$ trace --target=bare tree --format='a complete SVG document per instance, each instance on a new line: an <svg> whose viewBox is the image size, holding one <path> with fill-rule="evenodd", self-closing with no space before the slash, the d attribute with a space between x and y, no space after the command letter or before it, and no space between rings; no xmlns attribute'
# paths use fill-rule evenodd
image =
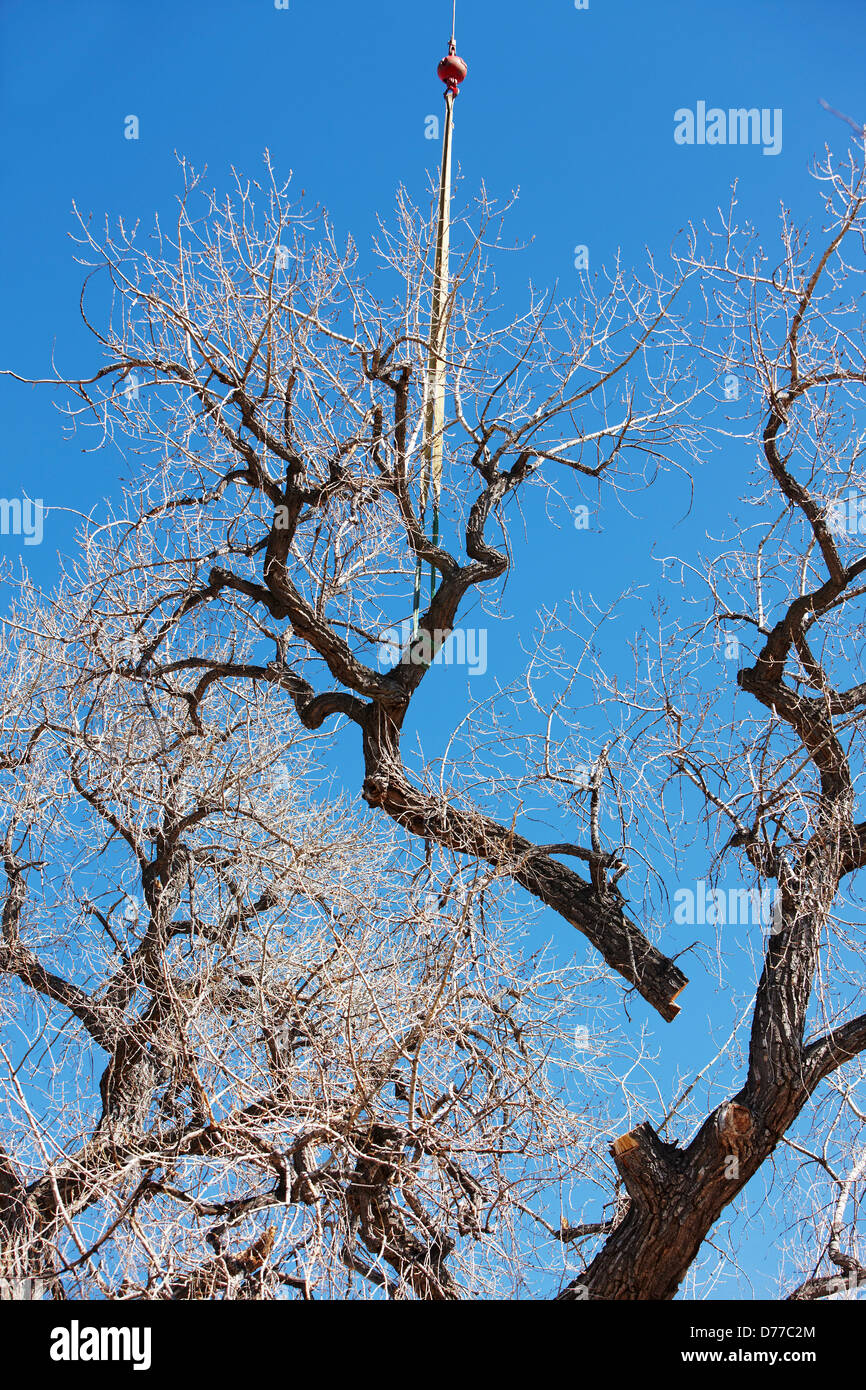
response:
<svg viewBox="0 0 866 1390"><path fill-rule="evenodd" d="M514 911L492 872L467 874L450 859L407 855L387 830L334 801L308 735L285 729L285 711L249 692L215 688L194 721L189 696L136 671L148 599L129 577L160 567L160 552L144 556L141 531L129 533L136 564L119 580L115 546L88 545L80 568L48 603L25 587L7 622L2 717L5 896L0 961L4 984L1 1271L5 1296L148 1298L273 1297L286 1288L306 1297L374 1290L437 1299L514 1289L527 1273L511 1252L538 1192L550 1194L597 1166L591 1154L612 1072L606 1048L578 1052L571 1017L575 992L591 1016L602 1001L603 970L560 966L514 948ZM202 622L201 646L214 652L214 632ZM125 611L110 611L125 592Z"/></svg>
<svg viewBox="0 0 866 1390"><path fill-rule="evenodd" d="M493 270L501 219L483 199L463 222L462 260L451 284L442 541L429 540L418 499L428 346L430 223L400 194L395 229L381 228L374 271L361 275L356 250L292 205L272 174L220 202L189 169L173 232L94 232L80 219L85 258L112 286L111 320L93 328L104 361L88 380L74 380L69 422L125 449L135 465L123 502L84 528L81 566L49 607L22 599L19 682L9 710L6 971L72 1014L110 1058L86 1163L64 1136L65 1170L46 1152L42 1177L9 1188L29 1251L37 1228L74 1236L73 1214L98 1201L126 1296L214 1296L240 1285L259 1298L282 1279L307 1294L313 1277L286 1264L308 1248L322 1289L342 1294L337 1267L386 1292L442 1299L560 1287L562 1299L672 1299L722 1213L797 1126L820 1085L866 1049L858 967L862 943L844 902L866 857L866 826L856 818L866 689L847 668L860 663L865 561L859 536L839 529L840 488L863 491L860 410L866 365L853 271L863 250L863 166L827 158L827 236L816 255L786 219L779 266L722 217L718 233L690 233L668 268L585 281L574 303L534 292L518 318L499 312ZM754 510L708 558L667 563L663 594L678 602L677 618L637 641L631 688L605 662L606 612L550 592L521 678L466 714L443 752L406 751L410 711L467 611L500 612L515 514L535 496L553 514L574 483L593 501L648 488L661 468L691 468L719 435L712 400L720 371L745 381L739 452L760 441L758 466L742 500ZM755 922L756 990L714 1059L670 1097L634 1095L622 1070L627 1129L602 1156L603 1114L574 1127L559 1079L569 980L560 970L535 975L482 915L550 907L587 939L595 959L671 1023L688 979L654 941L665 918L663 892L691 837L704 845L711 880L733 865L745 893L776 893L771 923ZM126 850L140 875L148 926L96 970L100 988L44 983L19 920L58 823L81 864L99 855L98 883L80 905L108 933L106 866ZM243 813L265 765L299 745L314 762L331 741L353 765L372 819L280 807ZM609 1189L590 1218L551 1220L551 1191L606 1170ZM287 1210L242 1249L225 1245L225 1227L248 1219L252 1202ZM428 932L409 887L415 873L430 875L439 904ZM526 823L537 808L570 832L550 844L531 838ZM409 605L418 561L432 572L430 600L413 624ZM276 1027L283 1020L288 1048L316 1060L279 1072ZM833 1178L842 1214L861 1175L857 1162ZM86 1244L64 1267L110 1279ZM302 925L274 935L288 893ZM834 1214L826 1256L838 1264L843 1216ZM251 1195L255 1168L277 1172L272 1191ZM203 1219L212 1221L212 1262L196 1253ZM730 1085L745 1026L749 1031L741 1085ZM337 1058L326 1063L338 1016L347 1020ZM724 660L731 633L752 664Z"/></svg>

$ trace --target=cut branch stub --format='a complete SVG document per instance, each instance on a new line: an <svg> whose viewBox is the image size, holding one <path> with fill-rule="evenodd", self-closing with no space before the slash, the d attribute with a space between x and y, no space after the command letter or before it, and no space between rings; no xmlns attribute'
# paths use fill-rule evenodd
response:
<svg viewBox="0 0 866 1390"><path fill-rule="evenodd" d="M675 1146L664 1142L647 1121L617 1138L612 1145L610 1151L629 1195L640 1208L651 1212L658 1209L665 1195L680 1176L682 1154Z"/></svg>

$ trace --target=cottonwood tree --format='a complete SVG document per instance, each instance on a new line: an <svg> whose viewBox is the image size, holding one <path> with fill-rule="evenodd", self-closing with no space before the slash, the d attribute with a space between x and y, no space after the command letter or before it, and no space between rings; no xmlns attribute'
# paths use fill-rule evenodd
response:
<svg viewBox="0 0 866 1390"><path fill-rule="evenodd" d="M828 1292L824 1279L860 1260L845 1224L860 1166L827 1161L819 1131L824 1083L850 1085L866 1040L859 971L861 939L850 901L866 855L866 825L857 816L866 687L859 683L866 567L862 536L839 527L839 491L863 495L861 397L866 375L857 278L863 258L863 164L828 160L819 170L827 200L823 238L815 251L785 216L777 263L734 227L734 206L715 231L689 232L666 268L585 281L574 302L534 292L518 318L500 311L492 269L501 223L485 199L466 215L461 258L451 282L441 539L434 544L421 503L431 224L400 194L395 227L380 230L375 268L363 275L355 247L293 205L273 174L219 201L188 168L176 226L149 238L123 226L99 238L82 218L84 257L111 298L111 310L82 308L104 360L88 378L71 381L70 425L123 448L135 470L124 499L83 537L101 671L127 702L152 714L152 735L198 746L208 786L221 765L219 738L236 717L266 722L269 750L298 738L333 742L373 815L363 834L391 832L427 860L551 910L585 938L594 960L670 1025L689 1001L684 968L660 947L660 892L688 849L701 852L708 881L733 871L741 885L778 894L772 919L743 933L756 958L755 987L714 1060L667 1097L647 1097L639 1125L632 1100L608 1159L606 1204L558 1224L540 1201L527 1218L549 1237L540 1263L516 1250L512 1286L565 1299L670 1299L692 1279L709 1232L767 1160L825 1164L834 1186L830 1235L821 1228L807 1297ZM432 660L467 613L501 614L505 581L522 582L514 522L530 507L535 525L578 487L595 507L650 487L662 470L695 468L720 433L719 378L727 374L744 384L730 443L748 513L708 554L665 564L653 638L637 634L632 682L606 658L608 610L593 610L586 574L582 608L548 576L537 637L516 680L504 675L489 701L468 700L448 746L426 754L411 730L422 693L449 669ZM359 1168L343 1191L344 1229L359 1230L367 1254L343 1256L362 1278L426 1297L472 1297L488 1228L463 1213L500 1164L481 1135L468 1166L459 1128L419 1148L419 1097L410 1074L369 1150L339 1130ZM561 1135L514 1053L499 1051L493 1069L515 1105L544 1115L544 1141L521 1159L579 1173L574 1136ZM434 1158L443 1185L452 1160L469 1173L448 1224L430 1188L418 1204L401 1178ZM184 891L165 860L164 830L150 871L172 904L161 919L160 960ZM417 563L432 571L431 594L398 652L380 638L408 623ZM136 1067L161 1076L137 1032L105 1082L111 1096ZM405 1024L394 1032L386 1069L429 1046ZM265 857L253 881L255 920L282 881ZM371 953L383 915L376 875L363 880ZM161 984L133 1027L171 1030ZM729 1003L738 993L733 941L722 935L719 967ZM850 1155L857 1112L846 1105L827 1130ZM189 1242L200 1218L230 1209L187 1193ZM677 947L700 965L699 937L712 946L713 926L690 928ZM252 1155L248 1136L227 1151L228 1185ZM28 726L18 733L18 759L36 758L44 736ZM175 1202L180 1183L150 1177L139 1136L135 1182L158 1181ZM563 830L547 843L529 832L537 809ZM260 929L241 968L251 980L262 974ZM348 1194L367 1183L388 1194L359 1211ZM335 945L321 922L307 943L316 960ZM19 851L9 861L10 903L23 894ZM331 1114L327 1083L318 1077L308 1103ZM467 983L449 975L454 1017L465 1007ZM201 1135L231 1126L203 1120L203 1098L190 1098ZM193 1297L215 1289L200 1272L181 1275ZM214 862L223 854L224 820L206 833ZM116 998L130 1011L132 976L122 965ZM325 1184L321 1156L296 1179ZM116 1221L129 1245L139 1238L125 1208ZM137 645L123 661L111 657L122 632ZM203 982L195 1006L212 1013L216 994ZM163 812L176 827L185 814L170 796ZM524 1285L520 1259L548 1276ZM279 1092L288 1114L300 1081ZM314 1142L333 1143L331 1119ZM189 941L203 933L186 911Z"/></svg>
<svg viewBox="0 0 866 1390"><path fill-rule="evenodd" d="M94 540L50 604L25 588L7 621L2 709L3 909L0 967L4 1024L0 1165L0 1274L4 1295L168 1299L363 1296L370 1291L437 1299L515 1290L527 1276L525 1226L534 1202L596 1168L592 1150L613 1088L604 1049L577 1053L573 1033L573 997L601 1002L604 971L560 967L515 948L512 910L493 873L466 875L451 860L403 854L392 833L328 796L310 739L253 690L216 688L192 721L192 692L136 674L151 598L128 578L161 565L165 551L144 552L133 529L134 566L119 582L113 532ZM213 630L201 624L202 648L216 651Z"/></svg>

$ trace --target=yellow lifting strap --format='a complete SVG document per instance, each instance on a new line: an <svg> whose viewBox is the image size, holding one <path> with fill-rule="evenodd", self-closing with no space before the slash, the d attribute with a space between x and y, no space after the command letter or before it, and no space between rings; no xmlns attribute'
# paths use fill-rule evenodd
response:
<svg viewBox="0 0 866 1390"><path fill-rule="evenodd" d="M432 490L433 520L432 544L439 545L439 513L443 460L443 436L445 416L446 353L449 305L450 210L452 171L452 145L454 92L449 90L445 93L446 111L439 190L427 373L427 383L420 490L420 515L423 526L429 494ZM420 609L421 563L418 559L416 566L413 620L413 633L417 634ZM431 602L435 586L435 571L431 565Z"/></svg>

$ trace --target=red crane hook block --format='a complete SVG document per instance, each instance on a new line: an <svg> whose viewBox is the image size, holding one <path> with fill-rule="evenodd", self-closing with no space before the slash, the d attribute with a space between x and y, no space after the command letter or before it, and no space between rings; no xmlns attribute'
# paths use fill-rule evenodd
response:
<svg viewBox="0 0 866 1390"><path fill-rule="evenodd" d="M459 84L463 82L467 75L468 70L466 62L457 55L452 41L449 54L439 62L437 70L438 75L445 85L454 98L459 94Z"/></svg>

